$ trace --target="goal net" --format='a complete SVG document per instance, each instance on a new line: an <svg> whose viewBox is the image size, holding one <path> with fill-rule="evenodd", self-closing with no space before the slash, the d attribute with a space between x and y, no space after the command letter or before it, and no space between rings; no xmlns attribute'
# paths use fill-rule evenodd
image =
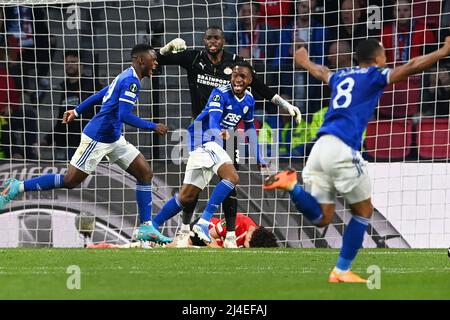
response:
<svg viewBox="0 0 450 320"><path fill-rule="evenodd" d="M245 57L255 66L258 76L276 92L301 109L304 121L299 125L270 102L257 96L255 116L259 139L271 164L270 172L291 167L301 172L329 104L330 90L294 65L293 52L301 46L306 47L313 61L326 65L332 70L356 65L353 53L360 40L369 37L379 38L385 47L389 66L400 65L409 59L436 49L448 34L450 1L392 1L388 0L366 1L351 0L259 1L216 0L208 1L0 1L0 179L3 183L10 176L23 180L46 173L65 174L68 163L78 144L82 127L90 116L68 126L60 125L62 113L105 86L130 64L130 50L136 43L147 42L158 48L176 37L184 38L189 49L203 49L203 34L208 26L219 26L224 30L227 50ZM444 60L428 71L395 86L388 86L366 131L362 151L369 164L375 210L364 243L364 247L446 247L450 242L449 131L449 62ZM105 241L127 243L139 221L135 200L135 180L105 160L91 176L77 189L26 193L0 212L0 247L32 246L77 247L89 242ZM193 119L186 70L178 66L164 66L151 78L143 79L137 116L166 124L172 129L165 137L124 125L124 136L141 151L153 168L153 215L178 191L183 179L187 155L184 139L186 129ZM261 186L267 173L248 163L244 152L244 163L239 167L238 212L250 215L257 223L274 231L282 247L339 247L351 214L344 200L338 196L335 218L327 228L315 228L297 211L288 194L278 191L263 191ZM182 219L177 215L161 227L164 234L174 236ZM203 192L195 212L200 214L217 180Z"/></svg>

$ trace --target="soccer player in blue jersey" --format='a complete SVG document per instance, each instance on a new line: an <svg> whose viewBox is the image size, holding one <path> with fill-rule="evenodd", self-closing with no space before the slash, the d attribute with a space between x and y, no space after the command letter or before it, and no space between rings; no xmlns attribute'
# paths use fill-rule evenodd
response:
<svg viewBox="0 0 450 320"><path fill-rule="evenodd" d="M363 243L363 239L372 215L373 209L371 201L371 181L368 175L367 166L360 153L362 137L369 121L372 117L386 85L404 80L411 75L419 73L433 66L436 62L450 54L450 37L446 37L444 46L435 52L412 59L407 63L394 69L386 69L386 56L382 44L373 39L361 41L357 48L356 55L359 66L345 69L332 73L327 67L313 63L309 60L307 51L303 48L296 51L295 60L297 64L307 70L316 78L328 84L332 90L330 106L325 116L324 122L317 134L318 138L310 154L302 175L306 191L297 183L297 173L293 170L289 169L268 178L265 183L264 189L287 189L298 210L314 224L322 228L330 223L334 214L336 192L340 193L350 206L353 216L344 234L342 246L336 265L329 277L329 282L367 282L351 271L351 265Z"/></svg>
<svg viewBox="0 0 450 320"><path fill-rule="evenodd" d="M256 161L261 167L266 165L260 154L253 118L255 100L252 95L247 89L253 79L254 71L250 64L244 61L240 61L233 64L230 84L214 89L211 94L204 109L188 128L190 139L189 146L191 151L187 163L184 181L179 193L166 203L159 213L153 220L153 224L156 228L181 211L184 207L193 203L201 192L208 184L215 173L222 179L214 189L201 217L192 229L200 238L207 243L211 242L208 228L210 220L223 201L239 182L239 176L228 153L223 149L223 140L227 140L230 136L229 130L233 130L240 121L244 121L246 131L251 130L255 139L249 139L251 150L256 151ZM237 248L235 232L229 231L224 242L224 248Z"/></svg>
<svg viewBox="0 0 450 320"><path fill-rule="evenodd" d="M72 189L78 186L87 176L93 172L103 157L107 157L111 164L115 163L137 179L136 188L136 198L141 224L139 231L143 239L161 242L170 242L171 239L162 235L151 225L151 208L152 204L151 183L153 173L148 163L136 147L126 141L121 132L124 123L141 129L152 130L161 135L165 135L168 131L168 127L163 124L158 124L141 119L133 114L132 110L139 97L140 81L145 77L150 77L157 66L157 56L155 50L147 44L138 44L131 50L132 66L121 73L105 88L85 100L74 109L64 112L63 123L68 123L75 119L87 109L101 103L101 110L89 122L84 129L79 146L71 160L66 174L47 174L25 181L19 181L13 178L8 179L4 185L5 189L0 197L0 207L2 208L10 201L14 199L22 192L48 190L62 188Z"/></svg>

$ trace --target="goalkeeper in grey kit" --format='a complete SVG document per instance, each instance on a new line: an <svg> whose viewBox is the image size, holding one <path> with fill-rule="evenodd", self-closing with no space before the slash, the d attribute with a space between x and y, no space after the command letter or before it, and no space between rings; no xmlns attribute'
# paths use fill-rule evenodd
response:
<svg viewBox="0 0 450 320"><path fill-rule="evenodd" d="M204 50L186 49L186 45L184 40L180 38L175 39L171 41L158 51L158 62L160 66L165 65L178 65L186 69L190 92L193 118L195 119L204 108L213 89L229 83L231 75L231 70L230 66L236 62L245 60L242 57L224 50L225 39L222 29L218 27L209 27L205 32L203 39L204 45ZM297 122L301 122L301 114L299 109L282 98L260 80L256 77L253 81L251 86L254 92L282 108L286 109L295 118ZM223 204L223 208L228 230L234 232L237 209L237 197L236 191L234 188ZM189 237L190 226L189 226L198 198L189 206L184 208L183 213L181 232L180 237Z"/></svg>

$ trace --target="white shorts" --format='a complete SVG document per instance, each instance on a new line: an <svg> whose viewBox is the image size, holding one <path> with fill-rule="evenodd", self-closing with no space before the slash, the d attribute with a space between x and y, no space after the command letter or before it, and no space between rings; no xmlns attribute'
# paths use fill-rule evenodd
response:
<svg viewBox="0 0 450 320"><path fill-rule="evenodd" d="M312 194L317 200L321 204L335 203L336 192L339 192L350 205L371 198L372 186L371 181L368 175L367 163L362 157L360 152L354 150L337 137L332 135L325 135L320 137L313 147L303 171L302 175L306 190Z"/></svg>
<svg viewBox="0 0 450 320"><path fill-rule="evenodd" d="M122 135L119 140L112 143L104 143L96 141L84 134L82 134L80 144L73 156L70 162L71 165L88 174L92 173L103 158L106 156L110 163L119 165L122 169L126 170L132 162L140 153L135 146L125 140L125 139Z"/></svg>
<svg viewBox="0 0 450 320"><path fill-rule="evenodd" d="M183 183L194 185L203 190L208 185L214 174L217 174L217 170L225 163L232 163L232 161L228 154L221 146L214 142L207 142L190 153L187 163L185 177Z"/></svg>

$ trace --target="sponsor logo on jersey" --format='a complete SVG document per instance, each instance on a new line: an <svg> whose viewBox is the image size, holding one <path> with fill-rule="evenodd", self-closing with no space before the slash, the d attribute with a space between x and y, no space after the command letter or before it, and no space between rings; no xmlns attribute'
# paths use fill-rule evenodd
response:
<svg viewBox="0 0 450 320"><path fill-rule="evenodd" d="M216 102L220 101L220 97L221 99L220 95L216 94L217 95L214 95L212 100L215 102Z"/></svg>
<svg viewBox="0 0 450 320"><path fill-rule="evenodd" d="M241 117L241 115L239 115L232 113L228 113L223 120L226 124L236 124L240 121Z"/></svg>
<svg viewBox="0 0 450 320"><path fill-rule="evenodd" d="M134 98L136 98L136 94L129 91L125 91L125 93L124 94L129 97Z"/></svg>
<svg viewBox="0 0 450 320"><path fill-rule="evenodd" d="M225 85L229 83L229 80L217 78L212 76L200 74L198 74L197 77L197 83L205 85L212 87L219 87Z"/></svg>

